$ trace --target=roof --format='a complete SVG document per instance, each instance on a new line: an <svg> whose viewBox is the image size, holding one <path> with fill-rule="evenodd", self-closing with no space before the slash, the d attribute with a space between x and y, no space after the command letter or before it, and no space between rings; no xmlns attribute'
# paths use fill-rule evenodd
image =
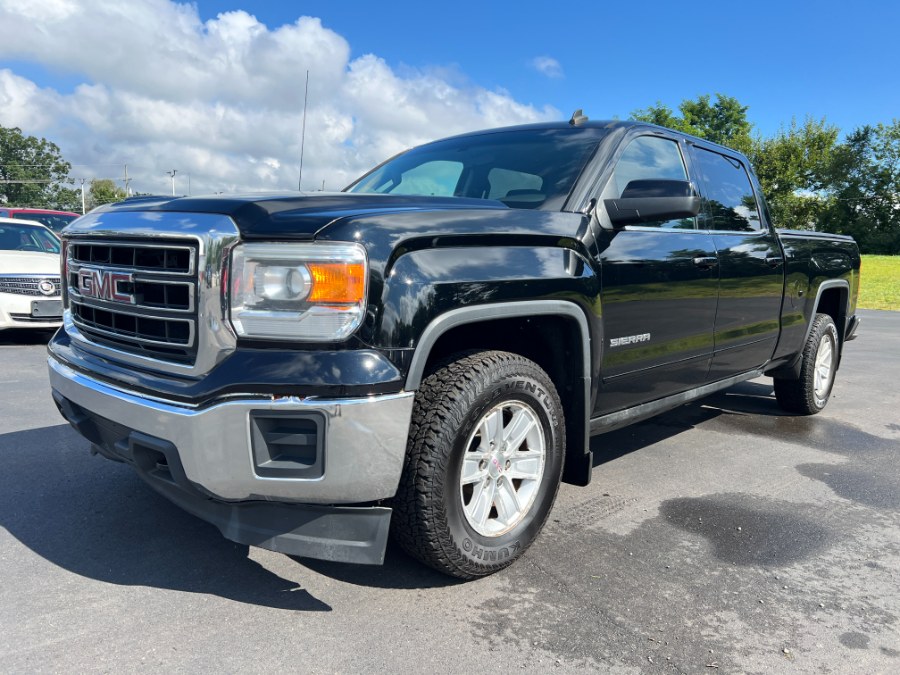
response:
<svg viewBox="0 0 900 675"><path fill-rule="evenodd" d="M590 120L574 125L567 121L554 121L479 130L456 135L427 142L421 145L428 145L434 142L512 131L519 131L557 129L570 129L574 131L583 129L624 130L636 127L654 129L664 132L674 134L707 146L719 148L726 151L743 156L742 152L709 140L647 122L632 120Z"/></svg>

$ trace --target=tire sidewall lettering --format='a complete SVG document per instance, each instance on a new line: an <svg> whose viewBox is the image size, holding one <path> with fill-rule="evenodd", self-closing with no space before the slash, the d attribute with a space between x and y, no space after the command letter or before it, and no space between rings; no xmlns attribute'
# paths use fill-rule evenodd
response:
<svg viewBox="0 0 900 675"><path fill-rule="evenodd" d="M558 417L551 403L551 398L545 388L535 381L530 379L519 379L502 383L481 394L486 397L484 401L475 405L466 417L464 426L471 432L472 427L482 416L486 411L495 406L504 394L511 394L510 399L532 404L530 400L520 395L524 392L532 395L539 405L534 407L538 410L543 411L552 426L556 426L558 422Z"/></svg>

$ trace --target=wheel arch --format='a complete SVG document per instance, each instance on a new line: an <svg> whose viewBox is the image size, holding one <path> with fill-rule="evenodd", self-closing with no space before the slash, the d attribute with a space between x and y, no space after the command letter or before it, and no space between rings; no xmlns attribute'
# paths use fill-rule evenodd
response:
<svg viewBox="0 0 900 675"><path fill-rule="evenodd" d="M406 380L406 390L416 390L432 364L452 354L473 349L495 349L519 354L537 363L552 379L562 400L566 418L566 449L563 482L586 486L591 479L592 455L589 448L588 411L590 402L591 360L589 327L584 311L575 303L558 300L537 300L487 304L454 309L434 319L423 331L414 352ZM563 340L568 349L559 349L557 340Z"/></svg>
<svg viewBox="0 0 900 675"><path fill-rule="evenodd" d="M821 283L817 290L816 299L812 306L812 310L808 322L803 344L808 340L816 314L823 313L831 316L837 328L839 342L838 347L838 364L842 353L849 314L850 292L850 284L845 280L829 280Z"/></svg>

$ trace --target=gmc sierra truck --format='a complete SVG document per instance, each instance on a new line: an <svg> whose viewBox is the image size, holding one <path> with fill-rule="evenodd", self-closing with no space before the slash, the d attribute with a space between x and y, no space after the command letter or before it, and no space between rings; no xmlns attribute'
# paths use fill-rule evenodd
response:
<svg viewBox="0 0 900 675"><path fill-rule="evenodd" d="M52 394L62 415L90 442L93 452L132 465L151 486L180 506L217 526L228 539L298 556L372 564L382 563L389 531L404 549L428 565L458 578L476 578L504 568L524 552L542 528L562 481L585 486L592 476L591 438L751 378L771 376L778 404L795 414L817 414L828 402L844 343L855 335L860 256L852 238L812 232L776 231L747 158L733 150L658 127L632 122L591 122L577 116L571 121L488 130L426 144L389 159L339 193L135 199L94 211L65 229L63 261L64 325L48 346Z"/></svg>

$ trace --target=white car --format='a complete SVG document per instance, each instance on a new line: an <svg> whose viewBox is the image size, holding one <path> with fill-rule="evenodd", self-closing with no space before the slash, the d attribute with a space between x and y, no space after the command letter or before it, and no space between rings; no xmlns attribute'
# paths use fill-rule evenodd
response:
<svg viewBox="0 0 900 675"><path fill-rule="evenodd" d="M62 315L60 268L61 241L51 230L37 222L0 217L0 330L16 328L51 329L61 325Z"/></svg>

